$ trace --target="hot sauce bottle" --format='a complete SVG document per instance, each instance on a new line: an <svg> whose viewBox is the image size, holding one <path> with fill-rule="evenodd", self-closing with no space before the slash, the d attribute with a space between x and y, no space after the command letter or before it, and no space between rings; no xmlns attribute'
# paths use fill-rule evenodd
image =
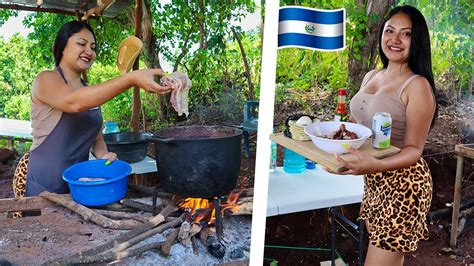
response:
<svg viewBox="0 0 474 266"><path fill-rule="evenodd" d="M343 121L348 121L348 113L346 107L346 89L340 88L338 92L338 101L337 106L335 112L334 121L338 122Z"/></svg>

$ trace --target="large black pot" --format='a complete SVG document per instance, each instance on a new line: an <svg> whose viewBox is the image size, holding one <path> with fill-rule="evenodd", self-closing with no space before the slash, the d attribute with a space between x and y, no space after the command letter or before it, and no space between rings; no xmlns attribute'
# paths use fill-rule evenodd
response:
<svg viewBox="0 0 474 266"><path fill-rule="evenodd" d="M147 152L148 142L145 136L148 133L132 132L124 132L120 133L116 133L104 134L104 140L107 146L108 151L116 153L118 158L125 161L129 163L134 163L142 161L146 156Z"/></svg>
<svg viewBox="0 0 474 266"><path fill-rule="evenodd" d="M157 131L149 140L155 142L156 159L158 175L163 184L165 191L184 197L203 198L226 195L235 187L239 173L241 161L241 141L242 131L236 128L223 126L191 126L187 127L179 127L169 128Z"/></svg>

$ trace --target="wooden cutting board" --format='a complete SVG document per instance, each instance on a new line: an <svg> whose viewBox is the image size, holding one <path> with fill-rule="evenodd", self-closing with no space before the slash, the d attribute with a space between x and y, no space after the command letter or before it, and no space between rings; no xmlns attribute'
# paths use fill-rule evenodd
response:
<svg viewBox="0 0 474 266"><path fill-rule="evenodd" d="M341 172L347 170L346 168L340 166L340 165L336 160L334 155L325 152L319 149L310 141L300 141L289 138L284 136L283 133L279 133L275 134L271 134L270 137L271 140L282 146L290 149L323 166L334 172ZM378 158L378 159L387 157L397 153L401 150L397 147L391 146L386 149L379 150L372 147L371 143L372 139L369 137L363 145L359 150L363 152L372 157ZM344 154L340 157L348 161L353 161L357 159L356 155L350 154Z"/></svg>

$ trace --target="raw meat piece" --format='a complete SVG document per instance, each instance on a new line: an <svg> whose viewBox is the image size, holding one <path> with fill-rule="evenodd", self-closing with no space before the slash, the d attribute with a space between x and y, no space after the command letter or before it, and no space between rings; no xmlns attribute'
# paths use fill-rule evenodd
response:
<svg viewBox="0 0 474 266"><path fill-rule="evenodd" d="M175 110L180 116L184 113L186 117L189 115L188 104L188 94L192 84L190 79L188 78L187 74L180 72L174 72L167 77L163 77L161 80L161 84L164 86L168 86L172 87L172 89L170 101L172 105Z"/></svg>
<svg viewBox="0 0 474 266"><path fill-rule="evenodd" d="M107 180L104 178L96 178L86 177L82 177L77 180L80 182L94 182Z"/></svg>

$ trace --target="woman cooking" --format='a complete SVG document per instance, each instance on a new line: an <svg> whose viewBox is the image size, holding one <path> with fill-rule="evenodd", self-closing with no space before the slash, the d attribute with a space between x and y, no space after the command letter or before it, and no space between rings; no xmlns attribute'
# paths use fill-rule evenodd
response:
<svg viewBox="0 0 474 266"><path fill-rule="evenodd" d="M384 22L379 37L379 52L383 65L383 69L370 71L363 80L361 88L351 101L350 105L352 122L360 123L370 128L373 115L378 112L389 112L393 120L391 144L400 148L400 153L383 159L372 158L357 150L352 149L348 151L357 156L357 160L349 163L338 156L335 158L348 170L342 174L364 174L365 185L360 217L365 220L368 231L369 245L365 265L403 265L404 253L417 250L419 239L428 239L426 216L429 210L432 196L432 184L430 172L426 162L421 157L430 127L434 122L437 113L436 92L432 71L429 34L426 22L420 11L410 6L400 6L391 10Z"/></svg>
<svg viewBox="0 0 474 266"><path fill-rule="evenodd" d="M16 197L37 195L44 191L59 193L68 193L68 186L61 178L62 171L69 166L79 162L88 160L90 151L96 158L107 159L111 161L116 160L116 154L108 152L101 132L102 124L102 118L101 111L99 106L133 86L141 87L147 92L164 94L170 92L172 88L165 86L161 86L154 81L154 76L160 76L165 75L161 69L154 69L134 71L100 84L94 85L88 85L80 76L89 69L96 58L96 39L92 29L86 22L72 21L63 25L57 34L53 48L56 69L43 71L34 80L30 99L33 142L30 151L21 160L18 166L27 165L27 169L18 167L16 171L13 185ZM25 180L22 174L27 172L25 189Z"/></svg>

